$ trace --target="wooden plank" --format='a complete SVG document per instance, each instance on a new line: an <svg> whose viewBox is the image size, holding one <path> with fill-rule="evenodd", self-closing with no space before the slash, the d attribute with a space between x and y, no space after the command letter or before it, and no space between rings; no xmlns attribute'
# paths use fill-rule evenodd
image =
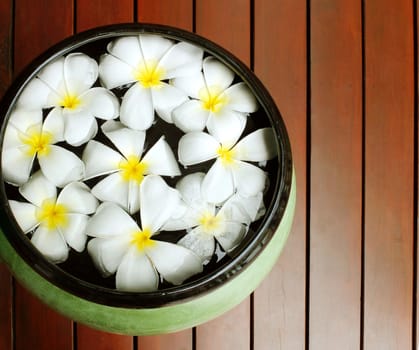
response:
<svg viewBox="0 0 419 350"><path fill-rule="evenodd" d="M193 0L155 0L151 1L145 0L137 0L137 17L139 22L164 24L188 30L192 30L193 22Z"/></svg>
<svg viewBox="0 0 419 350"><path fill-rule="evenodd" d="M365 146L365 287L365 318L364 345L365 349L412 349L412 340L413 238L413 218L414 130L413 11L412 1L403 0L396 2L385 0L371 0L365 2L365 89Z"/></svg>
<svg viewBox="0 0 419 350"><path fill-rule="evenodd" d="M54 1L40 0L35 7L32 0L21 0L15 3L14 65L16 74L36 56L53 44L65 37L72 34L73 22L73 1L69 0L61 1ZM72 322L54 312L30 294L21 286L17 284L15 295L15 331L17 335L15 342L15 349L72 349Z"/></svg>
<svg viewBox="0 0 419 350"><path fill-rule="evenodd" d="M206 1L204 0L196 0L196 11L195 15L196 21L196 32L201 35L215 42L229 50L248 65L250 66L251 37L250 28L251 24L250 9L251 9L250 0L229 0L231 1L219 0Z"/></svg>
<svg viewBox="0 0 419 350"><path fill-rule="evenodd" d="M163 335L147 336L139 337L138 342L138 349L141 350L193 350L193 343L190 331L182 331L180 332Z"/></svg>
<svg viewBox="0 0 419 350"><path fill-rule="evenodd" d="M360 345L361 284L362 208L362 30L360 1L350 1L320 0L311 3L310 23L311 27L311 163L310 242L309 331L309 348L313 350L338 349L358 349Z"/></svg>
<svg viewBox="0 0 419 350"><path fill-rule="evenodd" d="M250 1L246 0L235 0L229 1L215 0L211 1L197 0L195 17L196 19L196 32L201 35L219 44L234 54L246 64L250 65L250 26L251 20L250 7ZM231 349L239 349L243 350L250 349L251 330L250 329L250 317L251 313L250 302L250 298L247 299L231 311L213 321L201 326L197 327L196 334L196 338L197 349L202 350L218 348L218 350Z"/></svg>
<svg viewBox="0 0 419 350"><path fill-rule="evenodd" d="M2 1L0 4L0 98L3 96L7 88L11 82L12 70L12 60L11 56L12 48L12 1ZM12 278L5 265L1 263L1 258L0 261L0 345L0 350L12 350L13 348L12 318L13 302L12 298L13 292Z"/></svg>
<svg viewBox="0 0 419 350"><path fill-rule="evenodd" d="M132 21L134 17L133 0L122 0L118 1L118 6L115 6L115 2L111 0L77 0L76 23L76 31L80 32L84 30L103 25L115 23L128 22ZM133 348L134 341L133 337L113 334L96 330L81 324L77 324L77 350L90 349L108 349L129 350Z"/></svg>
<svg viewBox="0 0 419 350"><path fill-rule="evenodd" d="M48 0L38 0L35 7L33 0L20 0L15 3L15 21L14 60L15 74L19 72L24 66L49 47L66 37L72 34L73 28L73 0L56 1Z"/></svg>
<svg viewBox="0 0 419 350"><path fill-rule="evenodd" d="M291 143L297 179L297 204L294 225L284 251L274 269L254 294L254 349L305 349L305 320L306 222L306 163L307 159L306 144L306 38L306 0L287 0L276 2L269 0L255 0L255 34L254 53L255 73L259 76L274 98L282 114L287 127ZM292 27L293 31L288 30Z"/></svg>
<svg viewBox="0 0 419 350"><path fill-rule="evenodd" d="M131 0L118 0L117 7L115 1L111 0L78 0L77 4L76 23L78 32L99 26L117 23L123 23L132 22L134 17L134 2Z"/></svg>

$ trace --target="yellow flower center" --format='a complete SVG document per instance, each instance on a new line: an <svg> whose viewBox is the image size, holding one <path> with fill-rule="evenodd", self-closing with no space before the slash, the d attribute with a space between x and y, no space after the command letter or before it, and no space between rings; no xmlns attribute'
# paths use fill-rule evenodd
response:
<svg viewBox="0 0 419 350"><path fill-rule="evenodd" d="M146 172L148 167L146 163L142 162L136 155L132 155L126 158L120 162L119 167L122 178L126 181L130 181L132 180L141 183L144 177L145 172Z"/></svg>
<svg viewBox="0 0 419 350"><path fill-rule="evenodd" d="M221 221L219 217L214 215L210 213L205 213L200 217L198 221L203 231L207 233L211 233L219 227L221 223Z"/></svg>
<svg viewBox="0 0 419 350"><path fill-rule="evenodd" d="M230 165L233 163L234 159L234 153L233 149L229 149L222 146L220 146L217 151L217 153L219 157L224 165Z"/></svg>
<svg viewBox="0 0 419 350"><path fill-rule="evenodd" d="M41 207L36 210L36 218L40 223L42 225L46 227L47 229L52 230L59 228L65 227L68 223L68 208L62 204L58 204L52 200L48 199L43 201Z"/></svg>
<svg viewBox="0 0 419 350"><path fill-rule="evenodd" d="M154 61L149 61L140 64L134 71L134 76L137 81L145 88L160 87L161 85L161 81L164 75L164 70L162 67L158 67L158 63Z"/></svg>
<svg viewBox="0 0 419 350"><path fill-rule="evenodd" d="M38 156L45 156L49 154L50 150L50 146L53 140L53 136L51 133L44 131L43 133L39 127L34 126L29 128L24 135L22 132L19 136L20 140L27 146L27 152L28 156L34 156L38 153Z"/></svg>
<svg viewBox="0 0 419 350"><path fill-rule="evenodd" d="M61 99L60 105L64 108L70 109L74 110L75 109L79 106L81 102L78 96L70 94L66 94L62 100Z"/></svg>
<svg viewBox="0 0 419 350"><path fill-rule="evenodd" d="M140 230L135 232L132 234L132 238L130 242L131 244L136 246L136 247L139 251L143 251L147 248L151 247L155 245L155 241L151 239L152 233L150 229L143 229L145 230Z"/></svg>
<svg viewBox="0 0 419 350"><path fill-rule="evenodd" d="M223 93L220 88L215 86L211 86L213 87L204 88L199 91L199 97L202 103L202 107L206 110L216 113L218 112L227 104L228 100L226 94Z"/></svg>

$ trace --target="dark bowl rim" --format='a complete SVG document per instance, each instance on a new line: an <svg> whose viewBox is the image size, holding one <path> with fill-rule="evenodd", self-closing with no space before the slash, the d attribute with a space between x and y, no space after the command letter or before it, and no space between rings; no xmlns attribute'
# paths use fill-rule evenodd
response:
<svg viewBox="0 0 419 350"><path fill-rule="evenodd" d="M178 41L185 41L200 46L208 53L214 56L231 68L250 88L268 117L276 134L278 146L281 151L278 155L280 179L276 183L273 197L259 230L248 244L234 254L229 262L210 273L195 281L166 289L144 293L122 292L93 284L80 279L64 271L54 264L48 261L35 249L19 227L10 209L5 191L5 186L0 165L1 182L0 187L0 196L5 203L0 208L0 226L4 235L18 255L39 274L54 285L72 294L95 303L111 306L129 308L154 308L176 303L211 292L244 270L258 256L274 235L284 215L290 196L293 168L291 148L286 128L280 113L272 97L256 75L239 59L231 53L212 41L194 33L182 29L164 25L144 23L121 23L98 27L75 34L50 47L26 66L9 87L0 103L0 117L2 121L0 140L0 153L5 129L11 111L24 86L47 64L55 58L68 53L97 40L144 33L157 34Z"/></svg>

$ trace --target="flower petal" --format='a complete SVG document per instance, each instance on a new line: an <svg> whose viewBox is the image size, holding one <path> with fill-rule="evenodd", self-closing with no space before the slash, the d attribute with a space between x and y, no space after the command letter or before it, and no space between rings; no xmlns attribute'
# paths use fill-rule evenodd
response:
<svg viewBox="0 0 419 350"><path fill-rule="evenodd" d="M251 196L255 195L259 192L264 190L266 183L267 174L261 169L251 164L244 162L240 161L236 161L234 165L233 172L234 181L237 191L244 196Z"/></svg>
<svg viewBox="0 0 419 350"><path fill-rule="evenodd" d="M96 87L88 90L80 96L80 100L85 104L85 108L94 116L101 119L108 120L117 118L119 114L119 103L117 98L111 91L101 87Z"/></svg>
<svg viewBox="0 0 419 350"><path fill-rule="evenodd" d="M226 88L230 86L234 79L234 72L230 70L227 66L215 58L211 56L208 57L203 60L203 70L206 83L207 87L217 87L221 91L225 90Z"/></svg>
<svg viewBox="0 0 419 350"><path fill-rule="evenodd" d="M27 84L22 92L19 97L17 103L18 108L31 109L40 109L45 108L52 107L56 105L53 101L58 101L59 97L56 92L49 87L46 83L39 79L34 78Z"/></svg>
<svg viewBox="0 0 419 350"><path fill-rule="evenodd" d="M129 214L124 211L121 207L113 203L102 203L98 208L95 214L91 218L86 229L87 234L94 237L105 238L117 237L126 235L130 236L134 232L139 230L138 226Z"/></svg>
<svg viewBox="0 0 419 350"><path fill-rule="evenodd" d="M185 133L195 131L201 131L205 128L209 114L207 110L203 109L200 101L194 100L189 100L177 107L172 111L172 119L175 125Z"/></svg>
<svg viewBox="0 0 419 350"><path fill-rule="evenodd" d="M129 181L128 186L127 204L125 209L131 214L133 214L137 212L140 208L140 184L136 181Z"/></svg>
<svg viewBox="0 0 419 350"><path fill-rule="evenodd" d="M64 137L67 142L68 143L73 146L79 146L85 143L91 139L96 135L98 128L96 120L87 110L83 110L76 112L71 112L67 110L63 110L63 115L65 119L65 124Z"/></svg>
<svg viewBox="0 0 419 350"><path fill-rule="evenodd" d="M263 193L259 191L256 195L252 196L245 197L239 193L236 193L228 199L218 213L223 213L228 212L229 220L245 224L249 224L252 222L257 220L265 214L265 207L263 201Z"/></svg>
<svg viewBox="0 0 419 350"><path fill-rule="evenodd" d="M38 156L40 167L46 178L58 187L62 187L71 182L81 180L84 176L84 163L73 153L68 150L61 147L60 146L50 145L50 150L48 154L44 156Z"/></svg>
<svg viewBox="0 0 419 350"><path fill-rule="evenodd" d="M103 124L101 128L103 132L112 142L115 146L126 158L133 155L140 157L143 152L143 149L146 135L144 131L137 130L133 130L126 127L121 123L117 121L108 121Z"/></svg>
<svg viewBox="0 0 419 350"><path fill-rule="evenodd" d="M217 234L215 237L225 251L228 252L235 248L241 241L245 235L247 231L247 229L245 225L235 222L226 222L225 228L222 232Z"/></svg>
<svg viewBox="0 0 419 350"><path fill-rule="evenodd" d="M132 247L124 256L118 268L116 275L116 287L118 290L134 292L148 292L157 290L159 281L159 277L154 267L146 255L137 251L136 247Z"/></svg>
<svg viewBox="0 0 419 350"><path fill-rule="evenodd" d="M224 201L233 194L235 189L231 172L230 166L226 167L222 163L218 158L209 170L204 179L202 185L202 190L203 196L208 202L215 203L220 203Z"/></svg>
<svg viewBox="0 0 419 350"><path fill-rule="evenodd" d="M27 182L18 189L20 193L24 198L38 207L42 205L43 201L47 199L55 200L57 196L57 190L55 186L49 181L46 178L42 173L43 172L38 171L30 177L29 181Z"/></svg>
<svg viewBox="0 0 419 350"><path fill-rule="evenodd" d="M258 106L257 101L255 97L248 87L243 81L239 83L234 85L225 90L225 93L228 97L229 108L233 110L245 113L252 113L258 110Z"/></svg>
<svg viewBox="0 0 419 350"><path fill-rule="evenodd" d="M65 95L66 91L64 72L64 66L65 58L62 56L49 63L39 72L38 77L41 81L45 83L50 89L56 93L61 96Z"/></svg>
<svg viewBox="0 0 419 350"><path fill-rule="evenodd" d="M225 108L216 114L211 113L207 121L207 126L209 133L215 137L223 146L229 148L233 146L237 141L240 137L246 125L247 118L242 114Z"/></svg>
<svg viewBox="0 0 419 350"><path fill-rule="evenodd" d="M175 211L180 201L180 196L178 191L168 186L164 180L160 176L152 175L146 176L141 184L140 191L140 195L141 209L140 213L141 219L141 225L143 229L150 229L152 233L156 233L172 215Z"/></svg>
<svg viewBox="0 0 419 350"><path fill-rule="evenodd" d="M39 226L34 233L32 237L31 241L38 250L49 260L54 263L59 263L65 261L68 257L69 248L67 244L61 234L56 230L52 231L43 226Z"/></svg>
<svg viewBox="0 0 419 350"><path fill-rule="evenodd" d="M85 164L85 179L89 179L98 176L111 173L117 171L119 164L123 159L122 155L105 145L94 140L89 141L84 150L82 157L83 161Z"/></svg>
<svg viewBox="0 0 419 350"><path fill-rule="evenodd" d="M137 65L142 58L142 55L139 42L139 38L136 36L125 36L116 39L109 43L107 47L108 52L112 55L133 67Z"/></svg>
<svg viewBox="0 0 419 350"><path fill-rule="evenodd" d="M176 187L181 194L183 200L191 206L195 206L200 204L203 202L201 188L202 182L205 176L205 174L201 172L189 174L182 178L177 182Z"/></svg>
<svg viewBox="0 0 419 350"><path fill-rule="evenodd" d="M185 77L178 77L171 80L172 85L173 85L179 89L184 91L187 95L195 99L199 99L200 95L199 93L202 89L206 88L205 80L202 72L198 72L197 74L193 74Z"/></svg>
<svg viewBox="0 0 419 350"><path fill-rule="evenodd" d="M121 103L120 116L121 122L131 128L138 130L147 130L152 124L154 120L154 108L150 89L142 87L140 84L134 84L125 94Z"/></svg>
<svg viewBox="0 0 419 350"><path fill-rule="evenodd" d="M14 148L3 149L2 156L2 171L5 181L14 185L21 185L28 181L32 167L34 157L27 154L24 148L18 148L16 147Z"/></svg>
<svg viewBox="0 0 419 350"><path fill-rule="evenodd" d="M33 110L17 109L12 112L8 121L8 126L6 130L6 134L10 126L14 127L18 132L26 133L28 128L36 126L39 126L39 130L41 130L42 120L42 110ZM16 131L13 132L17 137ZM20 143L21 145L21 140ZM7 143L6 146L7 148Z"/></svg>
<svg viewBox="0 0 419 350"><path fill-rule="evenodd" d="M47 132L52 135L51 143L55 143L60 142L64 140L64 120L62 112L62 109L58 108L53 108L48 114L46 118L42 127L42 133Z"/></svg>
<svg viewBox="0 0 419 350"><path fill-rule="evenodd" d="M107 277L115 273L123 258L129 248L129 241L128 237L121 237L119 236L114 238L95 238L89 241L87 248L90 255L95 265L99 270L104 277Z"/></svg>
<svg viewBox="0 0 419 350"><path fill-rule="evenodd" d="M172 47L173 43L171 40L162 37L158 35L148 34L139 34L139 40L142 54L145 61L147 64L147 61L154 61L156 64L168 50Z"/></svg>
<svg viewBox="0 0 419 350"><path fill-rule="evenodd" d="M119 172L109 175L95 185L92 189L92 194L102 201L107 201L115 203L119 205L126 210L128 210L129 183L123 180Z"/></svg>
<svg viewBox="0 0 419 350"><path fill-rule="evenodd" d="M74 248L78 252L82 252L85 248L87 239L86 230L87 225L88 221L88 216L83 214L69 214L68 224L60 228L59 230L70 247Z"/></svg>
<svg viewBox="0 0 419 350"><path fill-rule="evenodd" d="M248 135L238 142L234 149L236 155L238 159L246 161L255 161L253 162L265 161L271 159L277 155L277 146L274 133L272 128L263 128L255 131Z"/></svg>
<svg viewBox="0 0 419 350"><path fill-rule="evenodd" d="M60 193L57 199L57 203L64 204L71 213L90 214L94 213L98 206L98 202L96 198L92 195L88 186L83 183L79 182L72 182L64 187Z"/></svg>
<svg viewBox="0 0 419 350"><path fill-rule="evenodd" d="M203 262L209 261L214 253L215 249L215 241L213 236L203 232L199 227L197 227L188 233L181 239L177 243L177 244L186 248L192 251L201 258Z"/></svg>
<svg viewBox="0 0 419 350"><path fill-rule="evenodd" d="M153 174L167 176L176 176L181 174L181 173L172 150L167 142L165 140L163 135L147 152L144 156L142 160L147 166L147 174Z"/></svg>
<svg viewBox="0 0 419 350"><path fill-rule="evenodd" d="M99 72L100 80L103 86L109 89L111 89L131 83L135 82L135 76L133 72L133 67L117 58L111 55L105 54L100 58Z"/></svg>
<svg viewBox="0 0 419 350"><path fill-rule="evenodd" d="M185 280L195 274L202 272L203 268L201 259L194 253L190 250L181 246L172 243L160 241L155 241L155 246L151 249L147 250L147 254L150 258L158 271L166 281L176 285L180 284Z"/></svg>
<svg viewBox="0 0 419 350"><path fill-rule="evenodd" d="M161 83L159 87L151 90L154 107L159 117L169 123L172 123L172 119L171 114L172 110L184 102L188 100L186 94L181 90L171 85L165 83Z"/></svg>
<svg viewBox="0 0 419 350"><path fill-rule="evenodd" d="M179 42L171 47L160 61L159 66L163 68L165 73L163 78L168 79L195 74L200 71L202 66L203 50L197 46L186 42Z"/></svg>
<svg viewBox="0 0 419 350"><path fill-rule="evenodd" d="M72 95L79 95L87 90L94 84L98 77L98 65L96 61L87 55L83 53L72 53L65 56L64 67L64 77L68 93Z"/></svg>
<svg viewBox="0 0 419 350"><path fill-rule="evenodd" d="M203 132L192 132L184 135L180 138L178 148L178 155L180 163L186 166L195 164L199 163L215 158L217 155L217 150L220 146L220 145L215 138L208 134Z"/></svg>
<svg viewBox="0 0 419 350"><path fill-rule="evenodd" d="M39 224L36 215L36 208L33 204L25 202L21 202L13 200L9 200L9 205L14 216L18 224L24 233L27 233L35 228Z"/></svg>

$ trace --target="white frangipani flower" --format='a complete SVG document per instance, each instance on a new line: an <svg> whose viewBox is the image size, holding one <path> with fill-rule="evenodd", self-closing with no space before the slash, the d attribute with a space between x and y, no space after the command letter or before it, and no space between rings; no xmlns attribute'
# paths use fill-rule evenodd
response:
<svg viewBox="0 0 419 350"><path fill-rule="evenodd" d="M119 103L115 95L110 91L102 87L92 87L98 78L98 65L96 61L83 53L72 53L64 57L60 57L43 68L37 76L27 84L17 102L18 107L28 109L57 108L64 119L64 138L66 142L74 146L78 146L86 142L95 136L98 127L95 117L106 120L115 119L119 113Z"/></svg>
<svg viewBox="0 0 419 350"><path fill-rule="evenodd" d="M98 201L90 192L89 188L81 182L73 182L65 186L57 196L57 188L45 178L41 172L36 172L24 185L19 188L19 192L29 202L22 202L14 200L9 200L9 204L16 219L23 232L28 233L34 230L31 241L34 245L46 258L55 263L63 262L68 258L69 246L79 252L84 250L87 238L85 231L90 214L94 213L98 205Z"/></svg>
<svg viewBox="0 0 419 350"><path fill-rule="evenodd" d="M116 204L108 202L101 205L90 221L87 230L89 235L95 237L88 244L88 250L95 264L105 277L116 273L116 288L125 291L145 292L157 290L159 283L159 274L167 281L175 285L180 284L186 279L202 271L202 260L190 250L175 244L153 239L178 206L180 199L179 193L167 185L160 176L151 175L144 179L141 189L141 209L140 213L141 225L137 224L132 217Z"/></svg>
<svg viewBox="0 0 419 350"><path fill-rule="evenodd" d="M175 43L171 40L152 34L140 34L140 35L119 38L110 43L107 48L109 53L102 56L99 67L100 78L104 86L111 89L133 83L124 96L121 104L120 119L122 123L136 130L146 130L151 126L154 120L154 110L165 121L171 123L171 110L188 99L185 92L166 82L166 80L184 76L189 76L201 70L202 64L203 50L197 46L184 42Z"/></svg>
<svg viewBox="0 0 419 350"><path fill-rule="evenodd" d="M103 175L109 175L92 187L92 193L102 201L110 201L118 204L132 214L140 209L140 188L145 177L150 174L166 176L176 176L181 174L177 163L172 151L163 136L142 156L144 150L145 132L126 128L122 123L114 121L107 121L102 126L102 130L119 152L99 142L92 140L86 146L82 158L86 166L86 179L92 178Z"/></svg>
<svg viewBox="0 0 419 350"><path fill-rule="evenodd" d="M166 230L174 230L187 229L188 233L177 243L193 251L202 258L204 262L209 261L213 255L215 250L215 240L219 243L225 252L229 252L237 246L247 232L248 226L251 222L257 220L264 211L263 198L261 191L252 197L240 198L234 195L220 207L206 201L202 196L202 184L205 177L205 173L194 173L184 177L177 183L176 187L179 191L182 197L186 209L182 217L169 220L162 228Z"/></svg>
<svg viewBox="0 0 419 350"><path fill-rule="evenodd" d="M182 136L179 142L178 151L179 161L185 166L192 165L213 159L215 159L214 163L211 167L203 180L202 187L203 195L206 200L213 203L221 203L231 196L236 191L245 197L252 196L264 190L266 180L266 173L258 167L247 162L263 162L275 157L277 151L274 133L271 128L262 128L251 133L239 141L242 130L230 130L230 134L225 136L225 140L217 138L207 133L201 132L191 132Z"/></svg>
<svg viewBox="0 0 419 350"><path fill-rule="evenodd" d="M172 117L175 124L184 132L201 131L206 127L212 135L221 138L232 129L240 128L248 114L254 112L258 109L258 104L254 96L244 82L242 82L232 85L235 75L228 67L210 55L203 60L203 72L197 72L194 76L176 78L172 80L173 85L183 90L192 98L173 110Z"/></svg>
<svg viewBox="0 0 419 350"><path fill-rule="evenodd" d="M21 185L27 182L33 167L34 158L37 158L42 172L54 185L61 187L73 181L80 180L84 175L84 164L75 154L66 149L54 144L63 141L63 135L64 125L59 111L55 109L51 110L43 122L42 110L33 110L31 111L19 109L14 111L10 117L4 136L2 155L2 170L5 181L15 185Z"/></svg>

